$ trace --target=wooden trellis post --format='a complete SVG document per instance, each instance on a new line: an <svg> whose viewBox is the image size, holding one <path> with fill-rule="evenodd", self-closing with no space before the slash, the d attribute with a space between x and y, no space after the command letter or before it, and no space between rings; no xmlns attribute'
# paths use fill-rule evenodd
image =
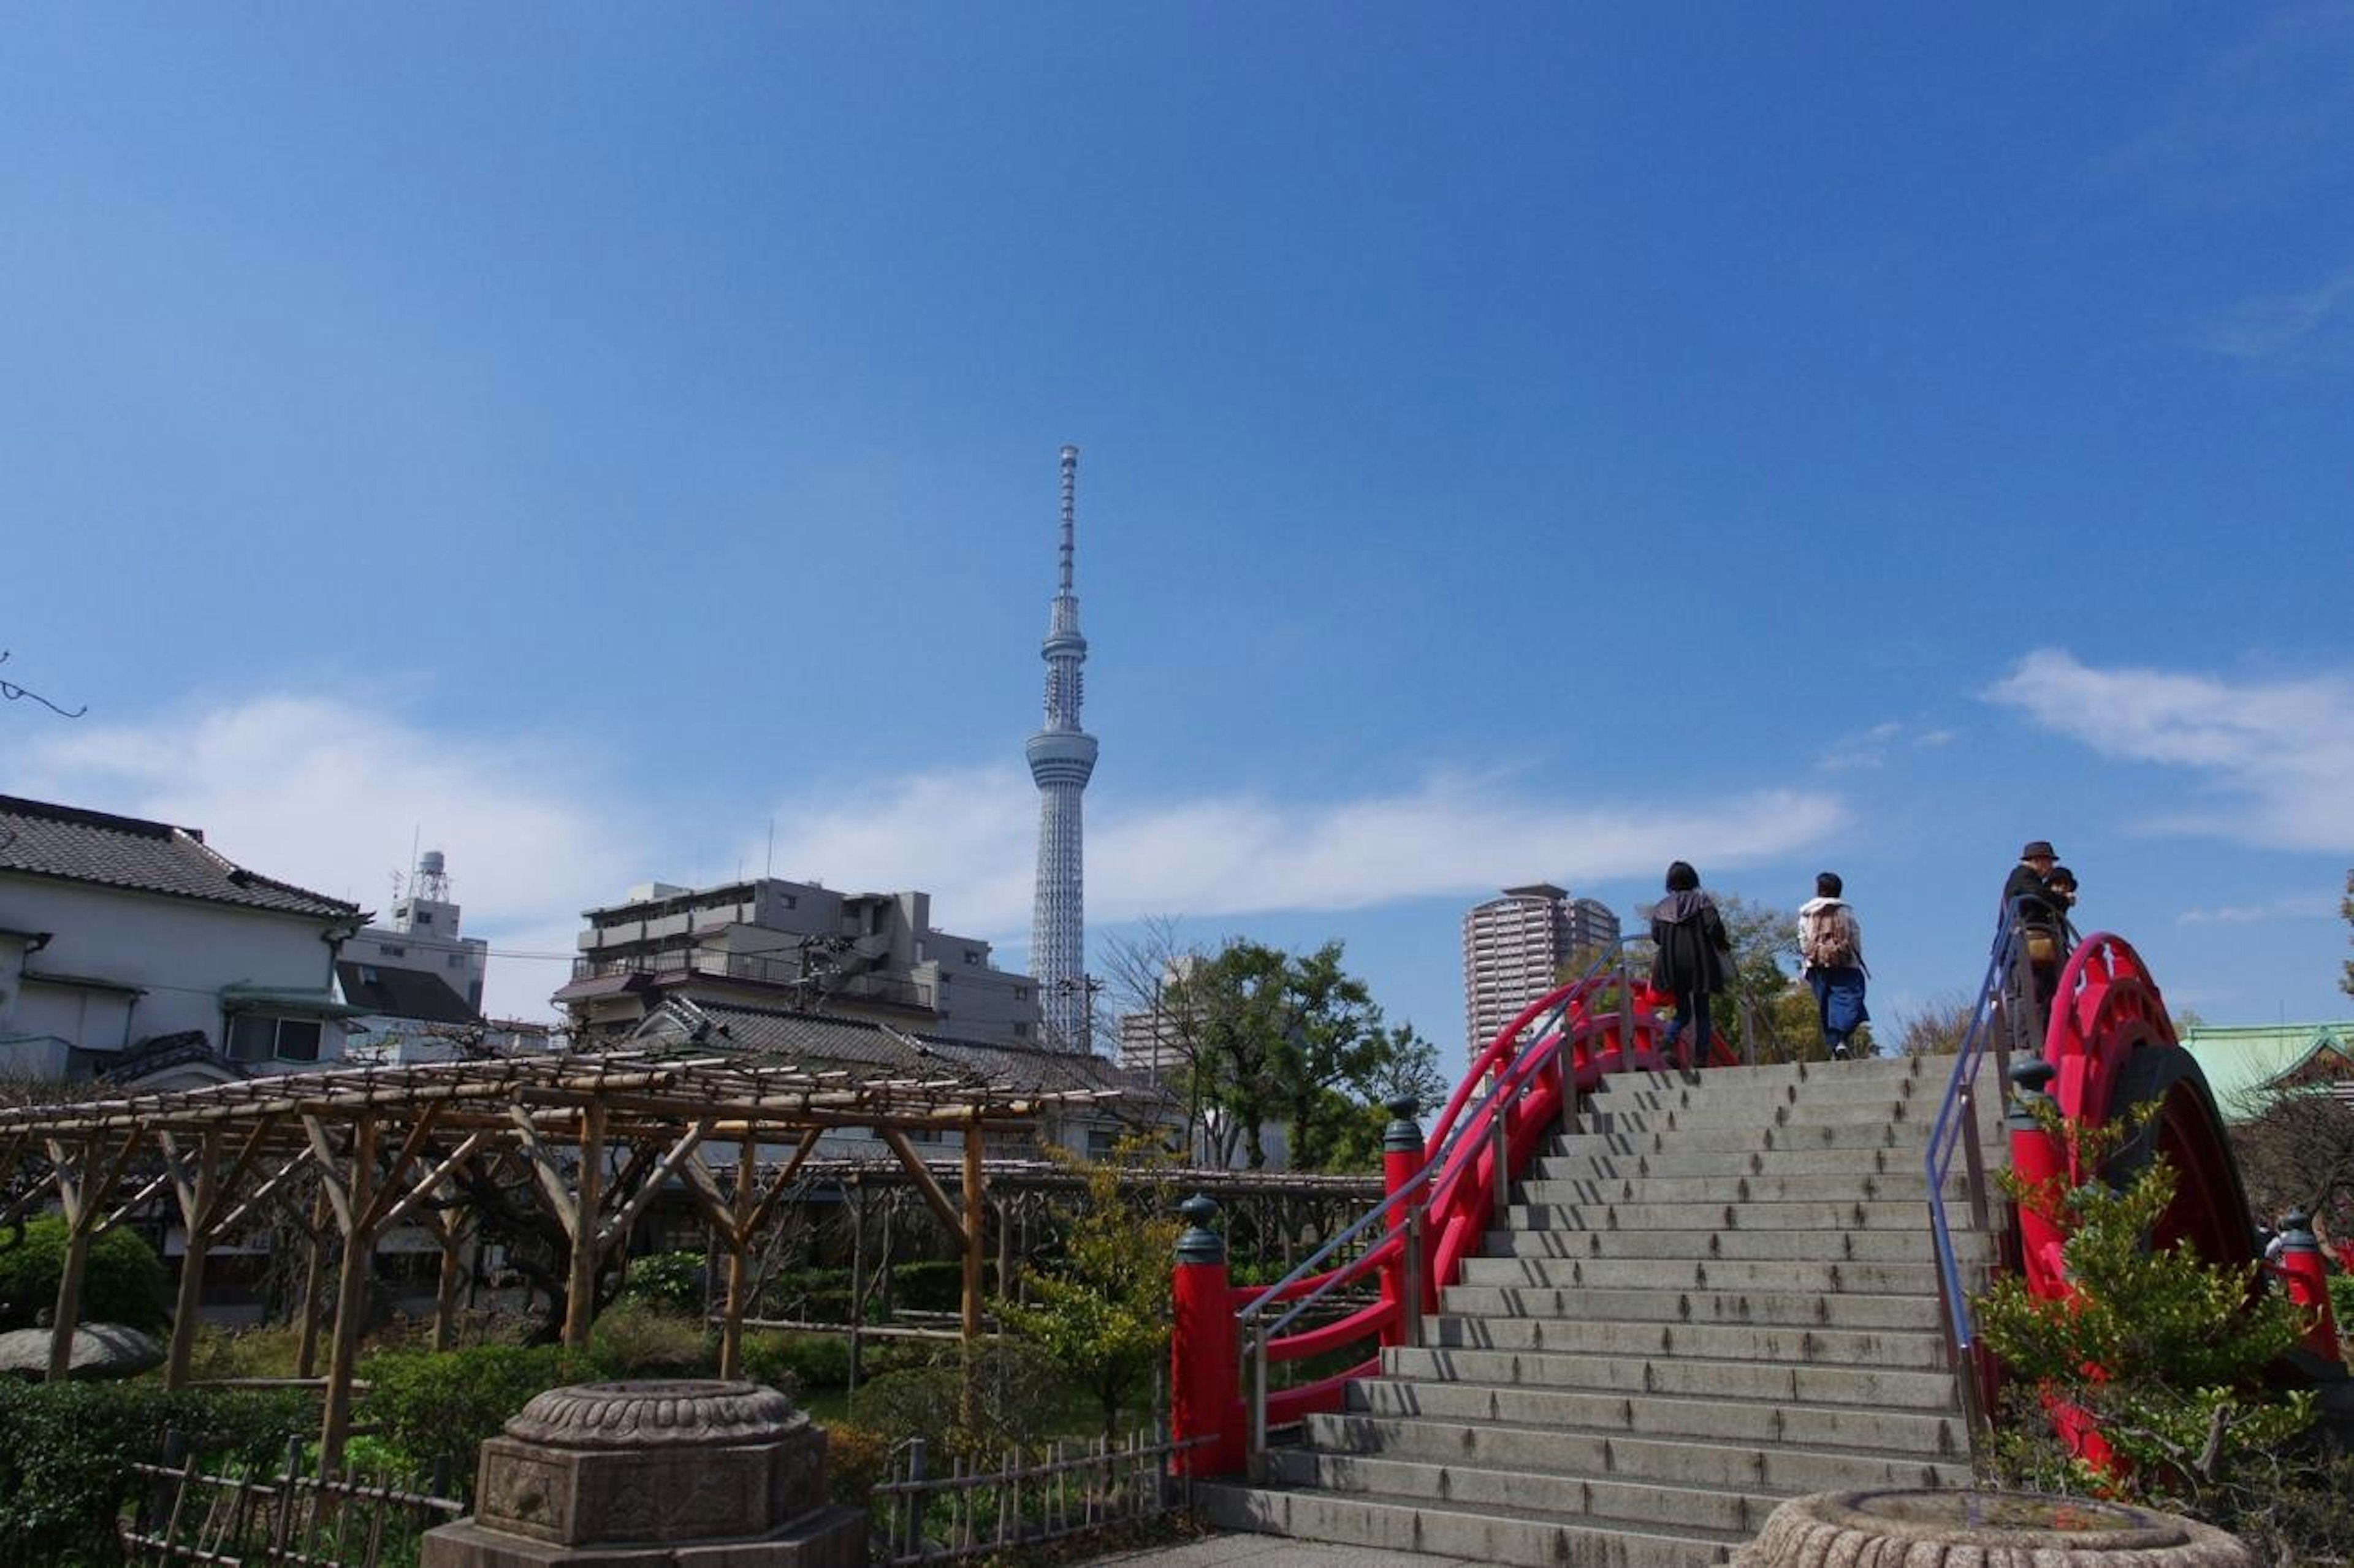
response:
<svg viewBox="0 0 2354 1568"><path fill-rule="evenodd" d="M121 1145L108 1153L101 1135L93 1132L74 1150L59 1138L46 1141L67 1231L67 1245L54 1310L48 1381L59 1383L69 1376L73 1339L79 1321L89 1247L91 1238L121 1215L109 1216L106 1202L122 1174L140 1135L135 1129L124 1134Z"/></svg>

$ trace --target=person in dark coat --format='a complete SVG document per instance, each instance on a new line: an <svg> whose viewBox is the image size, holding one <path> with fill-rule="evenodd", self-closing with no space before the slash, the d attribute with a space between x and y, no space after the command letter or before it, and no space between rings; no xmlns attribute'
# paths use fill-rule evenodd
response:
<svg viewBox="0 0 2354 1568"><path fill-rule="evenodd" d="M1712 897L1701 887L1697 871L1689 863L1675 861L1667 870L1665 885L1668 896L1653 910L1650 933L1655 950L1650 983L1675 999L1676 1015L1664 1033L1662 1046L1672 1052L1687 1022L1697 1024L1696 1060L1705 1061L1712 1046L1709 998L1730 983L1734 967L1729 935Z"/></svg>
<svg viewBox="0 0 2354 1568"><path fill-rule="evenodd" d="M2024 937L2037 1004L2047 1007L2055 991L2060 966L2065 912L2070 901L2052 886L2050 879L2056 863L2056 852L2050 841L2037 840L2026 842L2003 887L2001 920L2007 927L2014 919Z"/></svg>

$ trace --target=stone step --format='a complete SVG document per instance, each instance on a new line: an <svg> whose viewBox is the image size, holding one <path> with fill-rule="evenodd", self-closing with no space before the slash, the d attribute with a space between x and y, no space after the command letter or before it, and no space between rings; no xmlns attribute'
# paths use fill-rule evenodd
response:
<svg viewBox="0 0 2354 1568"><path fill-rule="evenodd" d="M1441 1312L1425 1320L1424 1341L1431 1349L1470 1349L1647 1358L1673 1356L1789 1364L1943 1372L1947 1364L1942 1329L1862 1329L1790 1324L1608 1320L1593 1319L1467 1318Z"/></svg>
<svg viewBox="0 0 2354 1568"><path fill-rule="evenodd" d="M1382 1353L1384 1375L1424 1382L1526 1388L1580 1389L1609 1393L1703 1396L1824 1405L1848 1404L1949 1414L1957 1396L1952 1377L1943 1371L1905 1371L1843 1364L1819 1365L1681 1356L1585 1355L1532 1351L1394 1347Z"/></svg>
<svg viewBox="0 0 2354 1568"><path fill-rule="evenodd" d="M1803 1104L1777 1101L1746 1105L1731 1099L1678 1107L1597 1097L1582 1106L1575 1118L1563 1127L1564 1135L1671 1132L1744 1137L1772 1128L1833 1126L1917 1126L1923 1138L1934 1125L1937 1107L1934 1100L1915 1101L1882 1096Z"/></svg>
<svg viewBox="0 0 2354 1568"><path fill-rule="evenodd" d="M1603 1080L1604 1089L1725 1091L1734 1092L1781 1087L1787 1085L1884 1083L1911 1079L1931 1080L1942 1087L1951 1076L1951 1057L1864 1057L1842 1063L1828 1062L1777 1063L1684 1071L1614 1073Z"/></svg>
<svg viewBox="0 0 2354 1568"><path fill-rule="evenodd" d="M1486 1257L1551 1258L1649 1258L1823 1261L1935 1264L1935 1248L1926 1225L1925 1206L1918 1228L1868 1230L1846 1229L1776 1229L1773 1230L1680 1229L1496 1230L1487 1234L1481 1254ZM1979 1233L1956 1233L1956 1255L1975 1266L1992 1256L1992 1238Z"/></svg>
<svg viewBox="0 0 2354 1568"><path fill-rule="evenodd" d="M1938 1300L1934 1295L1825 1295L1798 1291L1757 1291L1594 1289L1455 1285L1441 1292L1441 1307L1447 1314L1469 1317L1601 1319L1663 1324L1748 1324L1867 1330L1938 1331L1943 1322Z"/></svg>
<svg viewBox="0 0 2354 1568"><path fill-rule="evenodd" d="M1522 1196L1505 1209L1506 1227L1540 1232L1604 1230L1660 1231L1880 1229L1928 1234L1929 1213L1925 1195L1906 1200L1866 1200L1763 1202L1744 1202L1722 1192L1705 1201L1663 1202L1551 1202Z"/></svg>
<svg viewBox="0 0 2354 1568"><path fill-rule="evenodd" d="M1306 1447L1321 1454L1348 1453L1425 1464L1459 1478L1493 1471L1557 1477L1591 1476L1668 1485L1787 1493L1872 1487L1925 1487L1967 1484L1971 1473L1967 1459L1766 1445L1743 1445L1431 1418L1343 1414L1308 1417L1303 1433ZM1522 1490L1523 1499L1543 1492Z"/></svg>
<svg viewBox="0 0 2354 1568"><path fill-rule="evenodd" d="M1576 1434L1686 1439L1717 1445L1850 1448L1936 1459L1952 1458L1967 1445L1957 1416L1944 1413L1743 1400L1712 1395L1628 1393L1585 1390L1447 1383L1414 1383L1384 1377L1352 1384L1347 1393L1346 1414L1536 1428L1552 1435Z"/></svg>
<svg viewBox="0 0 2354 1568"><path fill-rule="evenodd" d="M1194 1512L1211 1526L1382 1551L1417 1552L1512 1568L1707 1568L1726 1562L1732 1546L1747 1536L1692 1530L1685 1533L1612 1529L1595 1521L1502 1506L1480 1510L1410 1499L1213 1482L1194 1486Z"/></svg>
<svg viewBox="0 0 2354 1568"><path fill-rule="evenodd" d="M1452 1506L1534 1511L1577 1520L1580 1524L1691 1533L1699 1540L1746 1539L1786 1498L1763 1491L1661 1484L1639 1479L1505 1470L1485 1472L1379 1455L1288 1450L1276 1461L1273 1478L1292 1486L1320 1486L1343 1494L1378 1494L1386 1498L1443 1502Z"/></svg>
<svg viewBox="0 0 2354 1568"><path fill-rule="evenodd" d="M1925 1171L1917 1167L1885 1172L1864 1171L1830 1174L1700 1176L1654 1176L1578 1180L1541 1178L1513 1183L1514 1201L1532 1205L1659 1204L1681 1202L1738 1204L1799 1202L1811 1201L1925 1202L1930 1186ZM1949 1203L1963 1195L1958 1173L1946 1185Z"/></svg>
<svg viewBox="0 0 2354 1568"><path fill-rule="evenodd" d="M1850 1261L1737 1260L1720 1258L1572 1258L1484 1256L1465 1259L1458 1284L1482 1287L1539 1286L1564 1289L1625 1289L1935 1296L1939 1286L1935 1262L1867 1263Z"/></svg>
<svg viewBox="0 0 2354 1568"><path fill-rule="evenodd" d="M1583 1098L1577 1108L1579 1121L1591 1114L1677 1115L1709 1123L1735 1122L1755 1126L1769 1120L1856 1120L1861 1110L1906 1106L1905 1118L1931 1122L1944 1094L1944 1086L1909 1078L1758 1085L1710 1085L1681 1087L1640 1088L1612 1082Z"/></svg>
<svg viewBox="0 0 2354 1568"><path fill-rule="evenodd" d="M1924 1148L1917 1145L1837 1148L1746 1149L1716 1145L1669 1152L1615 1153L1576 1152L1541 1155L1530 1161L1521 1180L1624 1180L1658 1177L1702 1178L1722 1181L1730 1177L1916 1173L1926 1182Z"/></svg>
<svg viewBox="0 0 2354 1568"><path fill-rule="evenodd" d="M1899 1149L1915 1151L1916 1160L1925 1148L1929 1123L1910 1120L1900 1123L1863 1122L1756 1126L1744 1137L1728 1128L1725 1136L1710 1139L1709 1147L1744 1151L1823 1149ZM1566 1132L1554 1136L1543 1152L1550 1157L1681 1153L1690 1150L1691 1141L1661 1130L1638 1133Z"/></svg>

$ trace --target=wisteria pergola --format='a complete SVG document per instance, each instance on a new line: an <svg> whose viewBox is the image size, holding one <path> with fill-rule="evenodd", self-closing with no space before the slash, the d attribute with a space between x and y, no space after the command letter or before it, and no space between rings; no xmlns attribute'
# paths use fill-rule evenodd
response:
<svg viewBox="0 0 2354 1568"><path fill-rule="evenodd" d="M727 1257L720 1353L722 1376L739 1372L752 1243L829 1128L869 1128L885 1143L962 1255L962 1333L969 1343L981 1332L987 1139L1032 1127L1050 1107L1107 1098L1103 1089L1047 1090L956 1077L875 1077L740 1056L668 1057L626 1051L281 1075L186 1090L0 1110L0 1224L13 1225L54 1197L67 1224L67 1249L54 1316L48 1377L67 1375L90 1240L170 1190L186 1239L164 1374L174 1388L187 1382L207 1249L232 1236L303 1171L316 1171L320 1205L344 1239L334 1297L321 1438L323 1467L338 1468L349 1427L360 1308L376 1242L403 1223L429 1227L441 1245L440 1319L451 1309L465 1219L438 1197L462 1173L527 1174L571 1245L563 1342L588 1343L599 1266L660 1192L684 1189L705 1215ZM909 1135L952 1130L962 1136L960 1203L920 1159ZM724 1183L705 1150L733 1144L733 1171ZM762 1145L789 1151L763 1169ZM315 1324L316 1293L304 1308Z"/></svg>

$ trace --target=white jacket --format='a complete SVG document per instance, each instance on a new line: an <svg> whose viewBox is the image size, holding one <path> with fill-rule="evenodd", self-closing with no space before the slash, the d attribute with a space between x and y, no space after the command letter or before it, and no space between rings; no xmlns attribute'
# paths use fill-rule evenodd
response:
<svg viewBox="0 0 2354 1568"><path fill-rule="evenodd" d="M1860 923L1856 920L1851 906L1840 897L1818 896L1801 906L1797 917L1798 949L1801 959L1801 975L1816 967L1808 956L1834 921L1843 918L1850 933L1854 950L1853 964L1860 968L1864 965Z"/></svg>

